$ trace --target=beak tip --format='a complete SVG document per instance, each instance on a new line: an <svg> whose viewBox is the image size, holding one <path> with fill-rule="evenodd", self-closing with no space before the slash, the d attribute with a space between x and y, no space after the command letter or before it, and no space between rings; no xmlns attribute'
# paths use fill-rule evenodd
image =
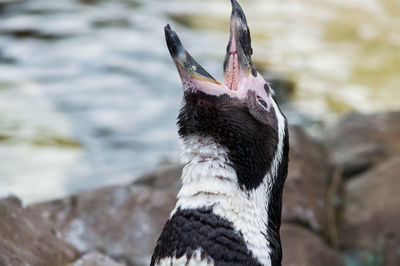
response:
<svg viewBox="0 0 400 266"><path fill-rule="evenodd" d="M174 30L173 31L168 23L164 28L166 41L168 49L173 60L178 68L179 73L184 72L188 75L193 77L194 76L198 76L197 79L200 77L200 79L207 80L210 82L216 83L215 79L200 65L197 63L185 49L182 44L178 36Z"/></svg>
<svg viewBox="0 0 400 266"><path fill-rule="evenodd" d="M235 0L231 0L232 8L235 9L239 6L240 7L237 1Z"/></svg>
<svg viewBox="0 0 400 266"><path fill-rule="evenodd" d="M171 31L171 28L169 24L168 24L164 27L164 31L167 32Z"/></svg>
<svg viewBox="0 0 400 266"><path fill-rule="evenodd" d="M242 21L246 26L247 24L246 18L244 12L239 3L235 0L231 0L232 8L232 13L231 17L232 19L235 18Z"/></svg>
<svg viewBox="0 0 400 266"><path fill-rule="evenodd" d="M184 52L184 49L178 36L171 28L169 24L168 24L164 27L166 42L167 42L167 46L171 55L173 58L177 56L181 53Z"/></svg>
<svg viewBox="0 0 400 266"><path fill-rule="evenodd" d="M250 32L244 12L237 0L231 0L232 5L232 9L230 25L230 32L231 30L230 40L227 47L227 54L225 58L224 65L224 72L231 71L233 70L229 68L229 60L231 60L231 56L232 52L237 52L237 59L239 63L240 67L243 71L249 72L254 70L252 64L251 58L252 54L251 41Z"/></svg>

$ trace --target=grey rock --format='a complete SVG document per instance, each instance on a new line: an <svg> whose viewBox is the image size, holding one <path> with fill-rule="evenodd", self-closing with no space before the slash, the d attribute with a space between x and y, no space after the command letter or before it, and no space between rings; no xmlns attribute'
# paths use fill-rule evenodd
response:
<svg viewBox="0 0 400 266"><path fill-rule="evenodd" d="M326 196L331 173L330 168L329 157L325 149L310 139L300 127L289 127L290 141L290 147L288 175L284 189L283 198L282 220L286 222L297 222L305 225L316 231L325 233L327 230Z"/></svg>
<svg viewBox="0 0 400 266"><path fill-rule="evenodd" d="M289 266L322 266L320 265L339 266L344 265L344 261L339 252L325 243L322 238L301 226L289 224L283 224L281 228L281 233L283 252L283 258L282 265Z"/></svg>
<svg viewBox="0 0 400 266"><path fill-rule="evenodd" d="M383 253L386 260L385 265L390 266L400 265L400 255L399 251L400 243L400 195L399 191L400 183L400 157L396 157L378 166L373 169L350 180L346 183L345 188L344 208L339 225L339 239L342 244L347 247L360 248L366 248L370 250L378 250Z"/></svg>
<svg viewBox="0 0 400 266"><path fill-rule="evenodd" d="M349 177L362 172L394 156L400 155L400 111L392 112L378 114L366 115L355 113L345 116L340 120L323 131L321 135L322 143L323 141L332 153L333 159L336 165L343 167L345 177Z"/></svg>
<svg viewBox="0 0 400 266"><path fill-rule="evenodd" d="M47 224L38 213L33 211L28 208L24 208L18 198L11 196L0 200L0 265L5 266L31 265L50 266L65 264L76 259L77 253L73 246L56 237L54 231Z"/></svg>
<svg viewBox="0 0 400 266"><path fill-rule="evenodd" d="M94 250L98 250L112 258L130 265L148 265L158 237L176 202L176 191L153 189L147 186L133 185L129 186L114 186L88 192L61 200L30 206L40 214L59 231L59 237L76 247L81 253L86 253Z"/></svg>

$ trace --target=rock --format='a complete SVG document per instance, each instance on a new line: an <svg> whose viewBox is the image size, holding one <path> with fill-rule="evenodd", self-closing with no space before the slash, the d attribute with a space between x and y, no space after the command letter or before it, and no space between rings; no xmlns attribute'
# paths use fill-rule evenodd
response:
<svg viewBox="0 0 400 266"><path fill-rule="evenodd" d="M59 236L74 246L82 253L97 250L119 261L123 261L128 265L148 265L158 237L176 202L176 191L152 189L146 186L130 185L132 186L121 186L109 187L85 193L65 199L36 205L31 208L41 213L43 217L59 231Z"/></svg>
<svg viewBox="0 0 400 266"><path fill-rule="evenodd" d="M281 228L281 237L283 252L283 258L282 265L287 266L317 266L324 265L335 266L344 265L343 259L338 251L329 246L318 236L310 231L298 225L288 224L283 224Z"/></svg>
<svg viewBox="0 0 400 266"><path fill-rule="evenodd" d="M283 199L282 220L288 222L298 222L311 228L316 231L323 232L327 232L327 206L326 202L329 179L331 175L329 161L329 157L325 149L311 140L300 128L289 126L290 142L289 167L287 180L284 188Z"/></svg>
<svg viewBox="0 0 400 266"><path fill-rule="evenodd" d="M178 192L181 187L181 183L180 179L182 170L184 165L178 164L167 164L160 167L153 171L143 175L134 181L133 184L142 185L146 185L154 188L167 189L171 189Z"/></svg>
<svg viewBox="0 0 400 266"><path fill-rule="evenodd" d="M356 113L345 116L339 122L328 128L322 133L322 140L331 151L335 164L343 167L345 177L349 177L362 172L384 161L393 156L400 155L400 111L386 113L366 115Z"/></svg>
<svg viewBox="0 0 400 266"><path fill-rule="evenodd" d="M126 264L121 264L116 262L110 258L100 253L96 252L92 252L90 253L85 255L77 261L66 266L123 266Z"/></svg>
<svg viewBox="0 0 400 266"><path fill-rule="evenodd" d="M57 238L40 215L29 209L23 207L19 199L15 197L11 196L0 200L0 265L5 266L32 265L51 266L64 264L75 260L78 255L74 247L63 241Z"/></svg>
<svg viewBox="0 0 400 266"><path fill-rule="evenodd" d="M339 239L342 244L346 246L357 247L367 247L370 249L378 249L383 253L386 260L385 265L390 266L400 265L400 195L399 191L400 183L400 157L396 157L386 162L365 173L353 178L346 183L345 188L344 207L339 226Z"/></svg>

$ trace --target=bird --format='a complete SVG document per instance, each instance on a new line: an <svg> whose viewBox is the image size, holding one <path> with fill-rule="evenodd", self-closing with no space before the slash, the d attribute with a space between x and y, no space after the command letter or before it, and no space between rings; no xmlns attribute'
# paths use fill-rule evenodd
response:
<svg viewBox="0 0 400 266"><path fill-rule="evenodd" d="M156 244L151 260L150 266L183 265L214 265L218 266L239 265L252 266L265 265L276 266L281 265L282 251L279 231L281 223L282 193L288 169L289 138L287 120L274 99L274 92L270 85L256 70L252 61L252 51L250 32L244 12L236 0L231 0L232 10L230 21L230 35L223 67L224 79L222 83L213 78L185 49L175 31L167 24L164 28L167 46L181 78L183 90L182 106L177 119L178 133L183 145L181 158L184 165L181 177L182 186L177 195L177 203L165 224Z"/></svg>

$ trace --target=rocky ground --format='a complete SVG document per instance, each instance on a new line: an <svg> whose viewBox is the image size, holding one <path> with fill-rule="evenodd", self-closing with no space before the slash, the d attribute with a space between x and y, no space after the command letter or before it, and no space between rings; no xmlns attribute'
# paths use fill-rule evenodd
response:
<svg viewBox="0 0 400 266"><path fill-rule="evenodd" d="M398 190L400 183L400 111L371 115L349 114L335 124L325 128L315 138L311 138L299 127L290 127L290 160L289 173L284 192L283 219L281 232L284 256L283 265L313 266L318 265L380 265L395 266L400 265L400 194ZM18 198L11 195L0 200L0 266L17 265L74 265L96 266L107 265L147 265L159 233L176 201L175 197L180 185L179 178L182 166L176 165L165 165L128 185L108 187L58 200L24 207Z"/></svg>

